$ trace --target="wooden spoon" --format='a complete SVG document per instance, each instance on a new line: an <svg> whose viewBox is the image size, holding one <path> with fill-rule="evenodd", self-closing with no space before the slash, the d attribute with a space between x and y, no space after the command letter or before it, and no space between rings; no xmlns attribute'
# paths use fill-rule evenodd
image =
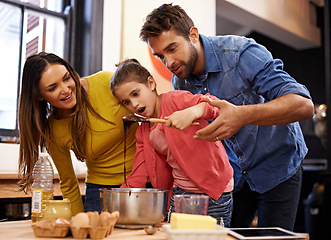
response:
<svg viewBox="0 0 331 240"><path fill-rule="evenodd" d="M168 121L165 119L153 118L149 118L136 114L130 114L123 117L123 121L129 122L127 121L136 122L144 122L161 123L165 123ZM199 122L192 122L191 126L192 125L195 126L199 125Z"/></svg>

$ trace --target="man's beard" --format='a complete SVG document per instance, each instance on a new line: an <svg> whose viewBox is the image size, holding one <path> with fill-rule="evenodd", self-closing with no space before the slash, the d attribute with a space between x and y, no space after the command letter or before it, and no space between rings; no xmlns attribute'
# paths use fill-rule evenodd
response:
<svg viewBox="0 0 331 240"><path fill-rule="evenodd" d="M181 64L183 67L183 71L178 74L177 77L181 78L179 79L184 79L188 78L190 74L192 74L193 71L196 65L197 59L198 59L198 55L197 51L191 42L190 41L190 46L189 48L190 52L190 56L188 61L187 62L181 62Z"/></svg>

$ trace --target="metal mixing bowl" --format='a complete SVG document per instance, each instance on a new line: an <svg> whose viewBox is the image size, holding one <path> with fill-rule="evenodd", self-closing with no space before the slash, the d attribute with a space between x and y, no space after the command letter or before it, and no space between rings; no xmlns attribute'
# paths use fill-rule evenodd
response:
<svg viewBox="0 0 331 240"><path fill-rule="evenodd" d="M116 223L116 227L129 228L142 228L162 222L165 218L167 213L168 195L168 191L164 190L148 188L104 188L100 190L100 201L102 210L112 212L116 210L120 212L120 216Z"/></svg>

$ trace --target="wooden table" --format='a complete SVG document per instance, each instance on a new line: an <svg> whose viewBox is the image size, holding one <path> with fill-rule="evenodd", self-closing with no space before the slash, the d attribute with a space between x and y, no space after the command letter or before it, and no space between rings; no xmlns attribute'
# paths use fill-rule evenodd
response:
<svg viewBox="0 0 331 240"><path fill-rule="evenodd" d="M39 238L35 237L33 231L31 227L31 220L26 220L22 221L2 222L0 224L0 231L1 239L17 239L23 240L28 239L26 240L33 239L45 240L54 239L60 239L58 238ZM104 239L119 240L166 240L165 234L162 228L153 235L148 235L141 229L137 230L123 229L115 228L110 236ZM228 235L225 240L234 240L236 239ZM307 236L305 240L309 240L309 235L305 235ZM72 239L72 237L68 237L64 239Z"/></svg>
<svg viewBox="0 0 331 240"><path fill-rule="evenodd" d="M18 174L16 173L6 173L0 172L0 199L13 198L27 198L31 197L31 191L27 194L21 191L19 191L19 187L17 183L19 179L18 178ZM62 196L62 193L60 189L59 178L58 174L54 174L54 196ZM86 186L85 185L85 175L87 174L76 174L79 183L80 189L82 195L85 195Z"/></svg>

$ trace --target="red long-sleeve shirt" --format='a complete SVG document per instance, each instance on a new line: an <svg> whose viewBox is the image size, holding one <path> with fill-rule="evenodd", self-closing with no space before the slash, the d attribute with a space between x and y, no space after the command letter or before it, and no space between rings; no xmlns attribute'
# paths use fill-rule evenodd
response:
<svg viewBox="0 0 331 240"><path fill-rule="evenodd" d="M184 130L180 130L168 127L163 128L170 150L178 164L191 180L204 192L214 199L218 199L222 194L226 186L233 176L233 171L221 141L212 142L200 140L193 140L196 131L208 125L207 121L216 117L219 113L219 108L211 106L207 104L205 112L202 118L198 120L200 126L191 126ZM142 123L136 133L137 142L136 143L136 152L133 164L133 171L128 177L123 187L134 187L143 188L149 177L154 188L171 190L173 183L172 170L165 160L166 156L158 154L155 150L150 140L149 133L150 132L149 123ZM160 115L168 116L174 112L180 110L193 106L205 100L207 96L201 95L194 95L186 91L171 91L161 95Z"/></svg>

